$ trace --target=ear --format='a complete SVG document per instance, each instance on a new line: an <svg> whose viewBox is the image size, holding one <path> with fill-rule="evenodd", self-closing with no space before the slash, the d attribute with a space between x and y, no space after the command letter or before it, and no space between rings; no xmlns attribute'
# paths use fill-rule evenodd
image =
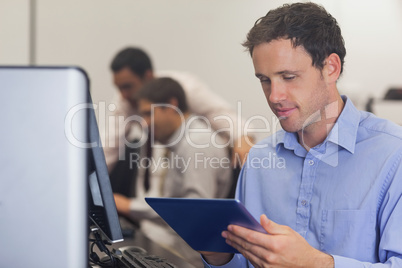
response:
<svg viewBox="0 0 402 268"><path fill-rule="evenodd" d="M341 61L339 57L336 53L332 53L327 57L326 62L325 70L328 83L336 83L340 75L341 69Z"/></svg>
<svg viewBox="0 0 402 268"><path fill-rule="evenodd" d="M169 100L169 104L178 108L178 100L176 98L172 98Z"/></svg>
<svg viewBox="0 0 402 268"><path fill-rule="evenodd" d="M148 69L149 70L146 70L143 77L144 79L144 81L150 81L154 79L154 75L152 70Z"/></svg>

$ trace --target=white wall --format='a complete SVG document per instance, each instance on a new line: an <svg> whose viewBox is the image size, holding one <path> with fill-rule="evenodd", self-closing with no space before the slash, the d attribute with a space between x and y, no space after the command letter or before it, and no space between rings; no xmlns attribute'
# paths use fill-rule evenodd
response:
<svg viewBox="0 0 402 268"><path fill-rule="evenodd" d="M91 79L94 102L104 101L109 102L114 94L109 67L110 61L118 50L129 45L144 47L151 54L156 69L171 69L191 71L207 82L211 88L230 102L235 108L238 101L242 101L242 114L247 117L258 114L271 118L272 114L269 110L257 80L254 76L251 60L240 44L256 19L266 14L268 10L284 3L286 1L245 0L150 0L146 1L136 0L73 0L67 1L37 0L37 63L41 65L62 65L69 64L78 65L86 69ZM361 0L348 1L344 0L319 0L337 19L342 28L347 48L345 72L339 83L339 89L344 93L351 95L360 104L369 96L381 96L390 85L402 85L402 69L399 64L402 60L402 0L373 1ZM3 14L7 15L5 20L14 22L14 15L20 23L1 25L2 32L0 36L2 40L0 64L12 62L24 63L23 59L27 58L26 50L22 51L27 45L26 30L27 1L1 0L0 11L0 22L4 21ZM16 35L16 39L10 38L11 34L3 33L4 29Z"/></svg>
<svg viewBox="0 0 402 268"><path fill-rule="evenodd" d="M351 1L343 0L339 19L338 20L341 26L346 44L347 52L344 77L340 80L339 89L353 97L362 99L370 95L376 97L382 97L387 89L391 86L402 86L402 66L399 64L402 60L402 0L371 1Z"/></svg>
<svg viewBox="0 0 402 268"><path fill-rule="evenodd" d="M0 65L25 65L29 63L29 4L27 0L0 0Z"/></svg>

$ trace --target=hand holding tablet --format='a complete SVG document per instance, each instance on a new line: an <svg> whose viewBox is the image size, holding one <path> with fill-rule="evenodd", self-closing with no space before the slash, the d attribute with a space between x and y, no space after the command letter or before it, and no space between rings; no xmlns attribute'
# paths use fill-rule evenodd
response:
<svg viewBox="0 0 402 268"><path fill-rule="evenodd" d="M238 251L227 244L221 234L231 224L237 225L264 233L266 232L256 219L251 215L240 201L233 199L200 199L178 198L145 198L146 201L172 229L176 231L194 250L201 251L223 252L230 253L238 253Z"/></svg>

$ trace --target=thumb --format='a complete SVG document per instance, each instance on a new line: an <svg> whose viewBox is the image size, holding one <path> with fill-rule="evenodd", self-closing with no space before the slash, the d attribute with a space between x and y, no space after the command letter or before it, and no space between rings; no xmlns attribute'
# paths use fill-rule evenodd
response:
<svg viewBox="0 0 402 268"><path fill-rule="evenodd" d="M268 232L266 233L274 235L283 234L285 231L283 227L285 226L283 226L278 224L271 220L269 220L265 214L264 214L260 216L260 220L262 227Z"/></svg>

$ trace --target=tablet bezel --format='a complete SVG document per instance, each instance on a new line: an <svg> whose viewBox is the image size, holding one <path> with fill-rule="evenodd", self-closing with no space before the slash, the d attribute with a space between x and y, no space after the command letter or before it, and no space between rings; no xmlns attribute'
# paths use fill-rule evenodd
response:
<svg viewBox="0 0 402 268"><path fill-rule="evenodd" d="M236 249L226 244L225 240L221 235L222 231L226 230L228 225L232 224L237 225L261 232L266 233L258 221L253 217L239 200L233 199L201 199L179 198L156 198L149 197L144 199L173 230L187 242L194 250L201 251L226 252L229 253L239 253Z"/></svg>

